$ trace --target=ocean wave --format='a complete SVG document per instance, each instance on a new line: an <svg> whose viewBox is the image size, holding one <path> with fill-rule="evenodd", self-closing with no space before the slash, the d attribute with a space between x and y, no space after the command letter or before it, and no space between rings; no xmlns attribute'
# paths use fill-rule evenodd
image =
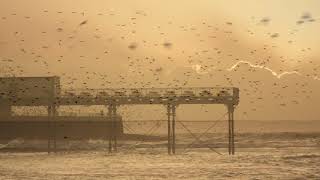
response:
<svg viewBox="0 0 320 180"><path fill-rule="evenodd" d="M299 159L297 160L304 159L311 159L320 158L320 154L300 154L298 155L284 156L283 159L292 159L294 160Z"/></svg>

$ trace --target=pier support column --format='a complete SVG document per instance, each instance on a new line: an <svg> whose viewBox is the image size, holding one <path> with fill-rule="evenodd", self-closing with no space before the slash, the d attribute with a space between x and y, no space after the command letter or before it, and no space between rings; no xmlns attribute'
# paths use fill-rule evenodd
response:
<svg viewBox="0 0 320 180"><path fill-rule="evenodd" d="M109 148L108 146L109 153L116 152L117 152L117 137L118 131L117 133L118 128L117 115L117 106L115 104L112 104L108 105L108 119L109 117L108 126L108 132Z"/></svg>
<svg viewBox="0 0 320 180"><path fill-rule="evenodd" d="M57 112L56 107L56 105L52 105L52 117L51 117L53 125L53 144L54 152L56 152L57 148L57 141L56 143L57 137L56 139L57 134L57 130L56 117Z"/></svg>
<svg viewBox="0 0 320 180"><path fill-rule="evenodd" d="M117 133L118 128L117 115L117 109L116 105L113 105L113 109L112 113L113 112L112 118L113 124L112 122L113 127L112 125L113 133L112 132L113 136L113 144L114 142L113 147L115 152L117 152L117 139L118 131Z"/></svg>
<svg viewBox="0 0 320 180"><path fill-rule="evenodd" d="M112 116L113 114L112 109L112 105L108 105L108 112L107 114L108 118L107 127L108 125L107 132L108 130L107 134L109 143L108 150L109 153L112 153L112 118L113 120Z"/></svg>
<svg viewBox="0 0 320 180"><path fill-rule="evenodd" d="M171 116L171 105L169 104L168 103L167 108L168 124L168 136L167 134L168 142L168 154L171 154L171 120L170 122Z"/></svg>
<svg viewBox="0 0 320 180"><path fill-rule="evenodd" d="M229 155L233 155L235 154L235 150L234 135L234 106L231 104L227 105L228 107L228 141L229 139L228 147Z"/></svg>
<svg viewBox="0 0 320 180"><path fill-rule="evenodd" d="M174 104L167 104L167 108L168 124L168 154L175 154L176 146L176 137L175 130L176 112L176 105Z"/></svg>
<svg viewBox="0 0 320 180"><path fill-rule="evenodd" d="M47 151L49 155L51 151L51 106L48 106L47 109L47 116L48 114L47 118L48 124L47 128L48 126L47 133L48 136L47 139L48 137L47 142Z"/></svg>
<svg viewBox="0 0 320 180"><path fill-rule="evenodd" d="M56 122L56 117L57 113L56 106L54 105L49 105L47 109L48 115L48 141L47 152L50 153L52 152L52 148L53 148L53 152L56 152L57 145L56 142L56 127L57 129Z"/></svg>
<svg viewBox="0 0 320 180"><path fill-rule="evenodd" d="M233 105L231 111L231 115L232 129L231 127L232 133L232 155L236 154L235 153L235 143L234 136L235 138L234 129L234 109Z"/></svg>
<svg viewBox="0 0 320 180"><path fill-rule="evenodd" d="M176 106L174 105L172 105L172 153L175 154L176 144L176 142L175 139L176 141L175 128L176 112Z"/></svg>

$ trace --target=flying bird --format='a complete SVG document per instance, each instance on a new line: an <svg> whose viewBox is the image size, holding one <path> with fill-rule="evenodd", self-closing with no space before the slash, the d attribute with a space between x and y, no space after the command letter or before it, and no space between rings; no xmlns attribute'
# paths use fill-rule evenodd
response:
<svg viewBox="0 0 320 180"><path fill-rule="evenodd" d="M79 25L80 26L86 25L88 22L88 20L86 20L82 21Z"/></svg>
<svg viewBox="0 0 320 180"><path fill-rule="evenodd" d="M170 49L172 47L172 43L168 42L164 42L166 43L163 43L163 45L165 48Z"/></svg>
<svg viewBox="0 0 320 180"><path fill-rule="evenodd" d="M127 47L131 50L135 50L137 48L138 44L136 43L132 43Z"/></svg>

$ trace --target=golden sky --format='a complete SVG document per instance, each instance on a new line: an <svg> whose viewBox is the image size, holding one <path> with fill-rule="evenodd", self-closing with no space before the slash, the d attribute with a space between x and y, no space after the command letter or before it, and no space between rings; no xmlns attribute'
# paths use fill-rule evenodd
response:
<svg viewBox="0 0 320 180"><path fill-rule="evenodd" d="M31 76L61 75L62 85L67 88L76 87L110 88L123 87L148 87L235 86L241 89L241 100L236 115L237 119L320 119L320 114L317 110L320 86L320 35L320 0L264 0L260 1L252 0L201 0L197 1L181 0L158 0L154 1L142 0L123 1L107 0L88 1L84 0L57 0L53 1L31 0L26 1L12 0L1 0L0 5L0 75ZM209 119L214 115L209 113L200 116ZM190 114L186 112L181 111L187 118Z"/></svg>

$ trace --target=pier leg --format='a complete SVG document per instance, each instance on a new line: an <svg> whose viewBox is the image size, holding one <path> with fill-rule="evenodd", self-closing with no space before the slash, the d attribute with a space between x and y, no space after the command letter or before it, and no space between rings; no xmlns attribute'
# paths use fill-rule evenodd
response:
<svg viewBox="0 0 320 180"><path fill-rule="evenodd" d="M113 117L112 115L113 119L113 135L114 147L114 151L117 152L117 132L118 134L117 129L117 125L118 127L117 122L117 109L116 105L113 105Z"/></svg>
<svg viewBox="0 0 320 180"><path fill-rule="evenodd" d="M51 106L48 106L47 109L48 115L48 119L47 117L48 121L48 127L47 134L48 132L47 136L48 135L47 139L48 137L47 141L48 145L47 143L47 151L49 155L51 151L51 121L50 123L51 119L51 111L52 113L51 108Z"/></svg>
<svg viewBox="0 0 320 180"><path fill-rule="evenodd" d="M112 114L112 105L109 105L108 108L108 118L109 118L107 123L108 129L107 128L108 132L108 138L109 142L108 151L110 153L112 153L112 122L113 124L112 119L113 119L112 116L113 112Z"/></svg>
<svg viewBox="0 0 320 180"><path fill-rule="evenodd" d="M169 104L168 103L167 108L168 123L168 154L171 154L171 124L170 120L171 116L171 111L170 113L171 109L171 105Z"/></svg>
<svg viewBox="0 0 320 180"><path fill-rule="evenodd" d="M175 124L176 110L176 106L174 105L172 105L172 153L175 154L175 145L176 147L175 140Z"/></svg>
<svg viewBox="0 0 320 180"><path fill-rule="evenodd" d="M227 108L228 108L228 150L230 156L231 153L231 114L229 104Z"/></svg>
<svg viewBox="0 0 320 180"><path fill-rule="evenodd" d="M235 137L234 132L234 108L232 105L231 110L231 131L232 137L231 135L232 139L231 137L232 151L232 155L236 154L235 153L235 146L234 135Z"/></svg>
<svg viewBox="0 0 320 180"><path fill-rule="evenodd" d="M235 154L235 150L234 133L234 109L233 105L228 105L228 132L229 146L228 144L229 155L233 155Z"/></svg>
<svg viewBox="0 0 320 180"><path fill-rule="evenodd" d="M56 106L54 105L52 105L51 111L52 109L52 114L51 118L53 125L53 144L54 152L56 153L57 144L56 141L57 129L56 120L55 116L56 118Z"/></svg>

